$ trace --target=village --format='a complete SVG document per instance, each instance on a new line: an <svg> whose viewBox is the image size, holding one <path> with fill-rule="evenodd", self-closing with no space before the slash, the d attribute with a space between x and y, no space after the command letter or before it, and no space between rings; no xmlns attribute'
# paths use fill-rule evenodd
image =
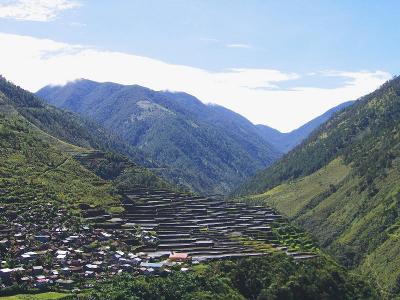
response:
<svg viewBox="0 0 400 300"><path fill-rule="evenodd" d="M89 286L91 279L99 280L123 273L150 276L165 276L173 272L189 272L193 266L210 259L229 259L242 257L267 255L273 251L282 251L297 259L309 259L315 257L313 252L295 251L281 244L271 229L271 224L283 222L282 217L269 208L261 207L253 207L239 203L231 203L220 200L161 190L151 190L137 188L131 191L125 191L123 203L124 213L110 214L103 209L81 204L78 212L71 212L58 203L22 204L0 207L1 216L0 233L0 276L2 288L18 285L30 289L80 290Z"/></svg>

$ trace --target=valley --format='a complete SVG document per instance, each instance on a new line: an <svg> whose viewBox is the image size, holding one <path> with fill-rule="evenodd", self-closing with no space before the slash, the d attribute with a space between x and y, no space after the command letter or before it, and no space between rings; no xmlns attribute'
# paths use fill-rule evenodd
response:
<svg viewBox="0 0 400 300"><path fill-rule="evenodd" d="M352 276L329 260L318 248L305 232L293 226L277 212L269 207L232 202L222 198L202 196L168 183L144 167L138 165L122 154L137 153L106 132L100 139L88 133L84 121L72 114L70 119L65 119L62 111L46 105L40 99L2 79L1 83L0 122L1 147L0 170L0 218L1 296L14 296L30 294L35 298L53 294L57 297L92 299L101 290L101 299L108 293L105 289L114 289L116 282L126 282L125 286L136 285L145 280L159 288L171 280L193 280L193 275L203 279L194 283L199 293L211 293L217 295L220 290L241 300L247 293L241 285L227 284L211 292L208 283L200 283L211 279L205 272L214 268L220 268L226 262L232 273L213 271L220 279L234 274L236 268L228 265L258 262L285 273L278 287L272 284L279 278L272 277L269 283L275 292L289 281L287 269L305 276L306 271L296 266L311 268L317 272L332 268L337 269L340 278L346 278L352 283L340 290L357 296L364 294L373 298L376 292L366 283ZM342 279L330 277L325 279L332 285L341 286ZM109 152L109 145L114 145L119 152ZM308 278L307 286L315 285L315 279ZM72 127L60 126L64 121ZM250 293L262 293L259 289ZM248 274L252 278L257 274Z"/></svg>
<svg viewBox="0 0 400 300"><path fill-rule="evenodd" d="M204 195L226 195L253 175L273 163L303 140L315 129L335 113L353 103L347 102L332 109L293 132L285 134L261 125L255 125L242 116L221 106L204 104L198 99L191 95L179 92L157 91L136 85L127 86L108 82L103 83L82 79L60 86L46 86L35 94L54 106L71 111L100 124L134 148L139 149L140 153L153 163L145 165L168 181Z"/></svg>
<svg viewBox="0 0 400 300"><path fill-rule="evenodd" d="M400 2L392 0L381 2L374 1L152 0L148 1L30 0L0 0L0 300L400 300L400 95L399 24Z"/></svg>
<svg viewBox="0 0 400 300"><path fill-rule="evenodd" d="M312 235L320 247L344 265L366 276L378 286L384 296L390 299L396 297L399 292L399 269L395 266L398 259L398 248L399 186L399 95L400 79L396 77L372 93L360 99L353 105L332 118L310 136L302 145L291 152L271 168L266 169L236 191L238 201L271 206Z"/></svg>

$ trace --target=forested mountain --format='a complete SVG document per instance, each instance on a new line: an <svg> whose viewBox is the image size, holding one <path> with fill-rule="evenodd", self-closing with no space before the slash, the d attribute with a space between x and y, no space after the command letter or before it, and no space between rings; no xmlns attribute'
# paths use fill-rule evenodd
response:
<svg viewBox="0 0 400 300"><path fill-rule="evenodd" d="M122 190L134 188L138 185L150 189L172 189L168 184L144 168L137 166L119 153L101 151L91 147L93 141L85 135L91 132L74 114L65 114L72 119L62 118L63 111L44 104L29 93L2 79L0 89L0 209L0 225L4 234L14 229L28 238L18 241L29 248L39 246L41 250L50 247L46 242L33 241L38 235L25 230L45 226L40 232L51 232L51 247L55 249L74 247L78 243L82 249L91 249L88 254L80 257L87 259L97 246L103 252L121 245L103 237L94 241L90 239L69 244L68 229L62 226L67 224L74 230L80 230L79 239L87 238L87 232L104 232L106 223L101 223L102 214L98 224L102 229L92 230L92 224L81 227L83 208L89 205L97 207L86 212L92 212L105 209L109 213L114 214L121 210ZM178 267L169 276L138 276L134 273L105 277L101 280L90 281L90 287L80 294L68 293L54 293L32 294L49 290L45 287L35 288L27 287L26 283L9 286L0 285L1 295L14 295L22 292L31 293L25 297L35 299L46 299L52 295L72 299L123 299L132 296L138 299L217 299L253 299L258 298L286 299L295 297L299 299L311 299L323 294L328 299L377 299L378 295L368 283L351 274L322 255L312 260L296 261L288 255L279 252L263 257L196 265L190 272L180 272ZM44 266L51 268L52 259L59 254L44 251L37 252ZM2 263L2 274L19 265L22 261L5 256L7 260ZM86 147L76 145L52 135L51 133L74 139ZM108 145L109 135L100 133L95 137L104 140L101 145ZM74 273L72 282L77 285L83 279ZM20 257L21 249L12 249L12 253ZM111 237L121 230L110 229ZM11 242L3 238L2 248ZM58 214L48 218L56 207ZM60 121L68 122L65 131ZM54 233L60 231L61 241ZM29 267L38 265L28 261ZM11 279L4 276L6 284ZM58 260L56 268L61 266Z"/></svg>
<svg viewBox="0 0 400 300"><path fill-rule="evenodd" d="M330 109L323 114L315 118L298 128L292 131L287 133L283 133L275 129L265 125L256 125L259 131L260 135L282 153L287 153L309 136L313 131L330 118L336 113L353 104L355 101L348 101Z"/></svg>
<svg viewBox="0 0 400 300"><path fill-rule="evenodd" d="M236 195L250 195L243 198L248 201L263 202L273 206L313 234L318 240L321 246L335 256L340 262L365 274L375 280L377 285L389 299L400 292L400 183L400 77L386 83L374 92L364 97L331 118L298 147L273 166L261 172L236 191Z"/></svg>
<svg viewBox="0 0 400 300"><path fill-rule="evenodd" d="M133 163L120 153L127 153L139 160L141 154L101 128L74 115L48 105L34 95L8 82L4 78L0 78L0 145L0 181L1 199L7 202L17 198L19 202L36 198L60 201L74 205L84 202L90 204L108 206L118 205L119 197L117 193L118 186L124 187L129 182L132 186L139 185L154 187L169 187L169 185L148 170ZM76 157L81 156L95 156L92 166L82 164ZM108 152L112 149L122 152Z"/></svg>
<svg viewBox="0 0 400 300"><path fill-rule="evenodd" d="M48 104L33 94L18 87L9 82L4 78L0 76L0 92L6 97L12 100L11 104L19 113L31 123L51 135L64 141L81 147L98 149L105 151L115 151L125 155L135 162L145 166L154 167L157 165L148 159L139 149L133 147L124 141L117 135L111 133L102 127L93 122L81 117L76 114L62 110Z"/></svg>
<svg viewBox="0 0 400 300"><path fill-rule="evenodd" d="M49 86L40 90L37 95L58 107L70 110L90 118L116 133L162 166L157 170L162 176L178 184L188 186L195 191L208 194L223 194L228 192L250 176L274 162L281 154L260 136L256 127L243 117L219 106L205 105L194 97L184 93L159 92L135 85L127 86L111 83L99 83L87 80L80 80L61 86Z"/></svg>

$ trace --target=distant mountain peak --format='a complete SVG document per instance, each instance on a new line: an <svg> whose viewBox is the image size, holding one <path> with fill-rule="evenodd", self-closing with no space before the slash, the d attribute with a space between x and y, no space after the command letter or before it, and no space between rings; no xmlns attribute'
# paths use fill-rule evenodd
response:
<svg viewBox="0 0 400 300"><path fill-rule="evenodd" d="M197 192L209 194L219 194L226 193L259 170L270 164L280 157L280 152L260 136L255 126L245 118L223 107L205 104L195 97L184 92L168 91L156 91L136 85L119 85L111 83L98 83L90 81L80 81L61 87L46 87L38 91L37 95L59 107L74 111L98 122L144 152L155 161L167 168L158 170L164 177L179 184L185 184Z"/></svg>
<svg viewBox="0 0 400 300"><path fill-rule="evenodd" d="M356 101L348 101L332 108L327 111L323 114L315 118L303 125L296 129L292 131L287 133L283 133L275 129L265 125L256 125L259 130L260 135L264 137L268 141L276 148L282 152L287 153L299 144L305 139L316 129L330 118L336 113L349 106L353 104Z"/></svg>

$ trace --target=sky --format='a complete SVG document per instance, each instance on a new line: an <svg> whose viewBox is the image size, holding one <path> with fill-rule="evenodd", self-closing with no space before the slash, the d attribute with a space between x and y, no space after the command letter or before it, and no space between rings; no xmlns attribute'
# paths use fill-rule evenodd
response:
<svg viewBox="0 0 400 300"><path fill-rule="evenodd" d="M256 124L264 124L285 132L292 130L340 103L358 98L371 92L398 73L400 66L400 34L398 18L400 11L400 1L344 0L271 1L267 0L47 0L0 0L0 74L20 86L33 92L48 84L62 84L80 78L129 84L138 84L157 90L183 91L192 94L205 103L219 104L241 114Z"/></svg>

